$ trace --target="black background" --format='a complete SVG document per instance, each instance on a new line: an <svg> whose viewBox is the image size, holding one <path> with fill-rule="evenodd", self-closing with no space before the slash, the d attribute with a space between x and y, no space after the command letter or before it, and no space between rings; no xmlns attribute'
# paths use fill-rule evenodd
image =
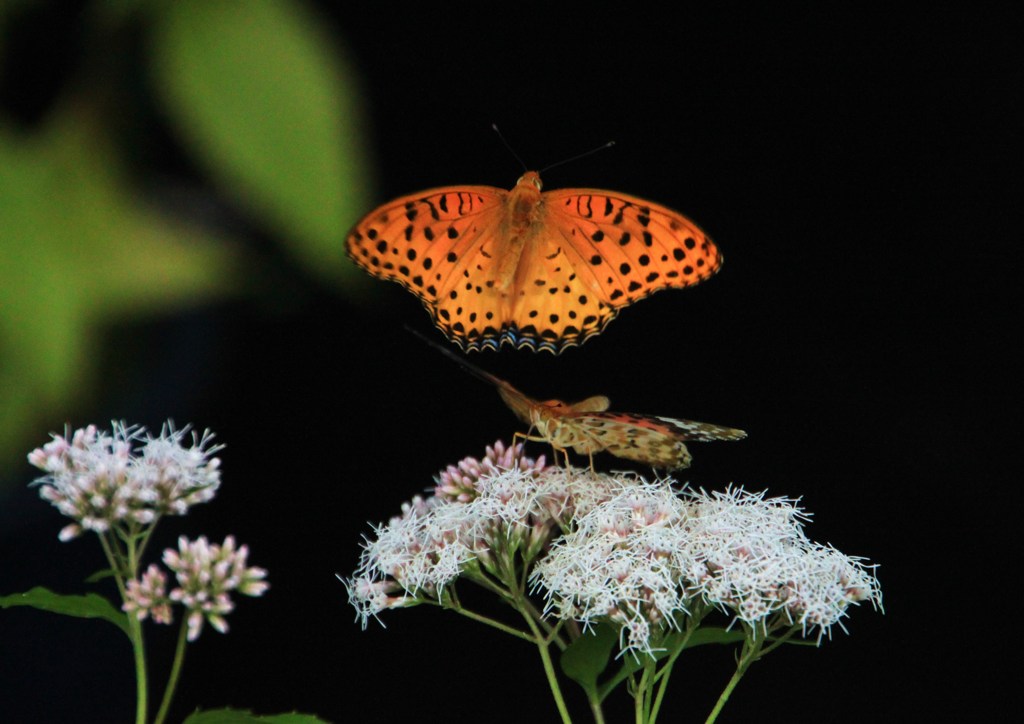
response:
<svg viewBox="0 0 1024 724"><path fill-rule="evenodd" d="M472 358L533 396L569 399L607 393L616 409L704 420L744 428L746 442L691 446L696 462L679 478L709 489L735 483L774 495L804 496L811 538L879 563L886 613L861 608L818 650L790 646L771 655L744 678L720 721L958 720L1004 690L1013 607L1007 575L1020 548L1004 539L1016 491L1008 462L1018 440L1004 420L1018 407L1010 372L1017 276L1011 251L1020 240L1019 124L1009 117L1020 79L1006 19L958 10L876 15L832 5L766 12L745 7L657 10L639 5L568 8L505 3L455 10L436 3L411 11L317 7L326 29L345 45L363 83L378 201L447 183L511 186L522 170L489 128L495 122L530 167L541 167L613 139L615 148L550 171L545 185L616 189L675 207L707 229L727 257L721 274L695 289L658 294L627 309L597 338L558 357L505 350ZM88 420L126 419L156 427L167 417L214 429L223 443L224 484L216 501L160 529L168 546L179 533L236 536L251 546L251 563L269 568L270 591L263 599L239 601L226 637L207 630L189 653L172 721L197 705L314 712L330 720L556 721L536 652L524 643L433 608L388 612L362 633L335 573L351 575L368 522L384 521L446 465L520 429L495 393L401 329L406 323L440 340L417 300L394 284L374 283L366 300L354 303L290 265L282 253L259 298L109 331L107 389ZM134 710L129 646L104 625L18 610L0 615L2 710L10 721L129 720ZM67 591L103 562L94 542L57 543L61 518L27 490L11 500L3 544L5 592L41 584ZM663 716L666 721L702 721L731 672L732 651L692 651L677 666ZM163 149L166 169L188 181L190 164L168 129L155 125L150 142ZM5 102L29 119L46 88L18 93L8 77ZM57 69L76 53L74 22L59 23ZM170 661L173 632L150 632L153 662ZM607 707L610 723L632 717L624 694ZM261 255L280 254L257 228L251 242ZM581 722L586 704L566 685Z"/></svg>

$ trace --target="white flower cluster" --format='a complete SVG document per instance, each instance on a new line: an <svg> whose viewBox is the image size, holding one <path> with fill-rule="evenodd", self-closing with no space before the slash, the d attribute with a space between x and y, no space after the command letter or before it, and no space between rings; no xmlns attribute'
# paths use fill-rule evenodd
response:
<svg viewBox="0 0 1024 724"><path fill-rule="evenodd" d="M791 500L731 489L723 493L685 492L678 496L664 483L639 482L574 520L574 529L556 543L534 570L532 581L546 590L548 613L589 624L606 619L623 625L624 648L651 652L663 630L679 627L678 614L686 615L694 603L713 606L748 624L762 627L799 625L805 633L817 626L819 639L846 615L848 606L867 600L880 607L881 590L869 567L828 547L807 540L801 522L807 515Z"/></svg>
<svg viewBox="0 0 1024 724"><path fill-rule="evenodd" d="M151 616L156 623L169 624L173 622L173 614L171 608L171 602L166 593L167 577L156 564L151 564L138 580L134 579L127 581L124 604L121 609L135 616L140 622Z"/></svg>
<svg viewBox="0 0 1024 724"><path fill-rule="evenodd" d="M87 530L103 533L121 523L147 525L163 514L183 515L191 505L211 500L220 484L219 459L211 456L223 446L211 445L212 435L208 430L201 436L191 434L191 446L182 444L189 427L177 431L169 422L158 437L149 436L143 427L114 423L111 432L100 431L93 425L75 431L70 437L54 435L52 441L28 454L29 463L48 473L37 480L41 496L75 521L60 531L60 540L68 541Z"/></svg>
<svg viewBox="0 0 1024 724"><path fill-rule="evenodd" d="M546 589L546 613L577 620L588 627L600 620L610 620L622 626L626 648L649 649L653 625L676 626L676 613L687 614L687 589L679 585L688 562L681 548L681 523L687 519L687 506L666 484L620 477L620 491L575 518L571 531L555 543L533 571L531 579L535 586Z"/></svg>
<svg viewBox="0 0 1024 724"><path fill-rule="evenodd" d="M234 537L228 535L222 545L210 544L204 536L192 542L182 535L179 539L178 550L166 549L163 556L163 563L175 573L179 586L171 590L167 597L170 601L182 604L188 612L188 640L193 641L199 636L204 621L223 634L229 629L224 616L233 610L234 605L229 595L232 590L253 597L262 595L270 585L263 580L267 572L262 568L246 566L248 548L244 545L236 548ZM127 602L125 610L130 610Z"/></svg>
<svg viewBox="0 0 1024 724"><path fill-rule="evenodd" d="M881 592L873 568L828 546L809 541L801 524L810 517L792 500L784 498L765 499L763 493L751 494L737 488L722 492L687 494L691 513L686 526L687 552L693 566L687 572L687 583L707 601L749 624L764 624L773 614L781 614L787 623L800 625L805 635L811 627L817 627L819 641L836 623L841 626L849 605L868 600L877 607L881 607Z"/></svg>
<svg viewBox="0 0 1024 724"><path fill-rule="evenodd" d="M342 579L363 626L383 609L413 605L421 596L438 599L447 584L463 573L468 565L492 566L496 551L536 553L548 540L552 531L571 516L570 500L571 476L561 468L545 467L542 459L536 461L523 457L521 444L507 449L500 441L488 449L483 462L469 457L439 474L434 495L426 499L418 497L402 506L402 515L374 528L374 537L365 541L358 569L352 579Z"/></svg>
<svg viewBox="0 0 1024 724"><path fill-rule="evenodd" d="M467 502L476 496L476 483L482 478L491 477L500 471L517 468L534 472L541 472L546 466L543 454L535 461L524 456L522 443L506 448L500 439L492 446L487 446L482 461L472 457L466 457L455 465L450 465L438 475L434 494L435 498L450 498L460 502Z"/></svg>
<svg viewBox="0 0 1024 724"><path fill-rule="evenodd" d="M514 465L510 469L480 465L470 459L447 471L449 481L439 485L433 497L403 506L403 515L375 529L373 538L366 540L355 578L343 581L363 627L382 610L415 604L426 597L439 599L444 587L476 566L490 571L496 558L520 551L527 562L536 559L529 580L547 597L545 614L580 621L585 627L605 619L621 625L624 650L649 651L695 607L714 607L751 626L800 626L804 632L817 627L819 638L846 615L848 606L866 600L879 608L882 593L869 565L808 540L802 529L803 511L791 500L731 489L723 493L673 491L670 479L649 482L630 474L604 475L585 470Z"/></svg>
<svg viewBox="0 0 1024 724"><path fill-rule="evenodd" d="M353 579L343 581L365 629L369 618L386 609L414 604L418 596L438 598L445 586L459 576L470 563L490 564L493 549L514 549L544 539L554 520L543 502L546 497L539 486L555 478L515 467L475 481L475 496L465 503L449 497L418 498L403 507L403 514L374 529L374 537L364 544L359 567Z"/></svg>

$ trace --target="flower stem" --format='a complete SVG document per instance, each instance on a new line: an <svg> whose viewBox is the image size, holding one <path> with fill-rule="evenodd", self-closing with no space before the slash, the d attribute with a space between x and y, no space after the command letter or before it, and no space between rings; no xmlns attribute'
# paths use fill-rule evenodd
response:
<svg viewBox="0 0 1024 724"><path fill-rule="evenodd" d="M716 720L718 715L721 711L735 687L738 683L744 672L743 668L737 667L737 668L727 685L720 696L714 708L711 712L706 720L706 724L713 724Z"/></svg>
<svg viewBox="0 0 1024 724"><path fill-rule="evenodd" d="M453 607L451 610L478 622L491 626L499 630L532 643L536 643L537 639L531 635L495 620L461 607Z"/></svg>
<svg viewBox="0 0 1024 724"><path fill-rule="evenodd" d="M127 615L128 633L132 646L136 680L136 724L145 724L148 706L147 691L148 687L144 640L140 621L133 615ZM126 599L126 578L134 578L135 570L125 559L130 558L130 554L120 551L114 537L101 534L98 537L110 567L122 601Z"/></svg>
<svg viewBox="0 0 1024 724"><path fill-rule="evenodd" d="M537 646L548 682L557 708L564 724L571 724L571 718L562 695L550 654L550 645L529 612L518 606L519 611L534 634Z"/></svg>
<svg viewBox="0 0 1024 724"><path fill-rule="evenodd" d="M140 621L134 615L128 615L128 621L129 635L131 639L136 677L136 720L137 724L145 724L148 706L147 695L147 675L144 644Z"/></svg>
<svg viewBox="0 0 1024 724"><path fill-rule="evenodd" d="M769 645L763 648L758 657L762 657L766 654L785 643L787 641L800 630L800 626L791 626L788 631L779 637Z"/></svg>
<svg viewBox="0 0 1024 724"><path fill-rule="evenodd" d="M736 670L717 701L715 706L706 720L706 724L713 724L729 698L732 692L750 665L760 657L766 634L758 634L757 629L748 630L748 636L744 643L742 652L737 664Z"/></svg>
<svg viewBox="0 0 1024 724"><path fill-rule="evenodd" d="M113 541L105 535L99 535L98 537L111 570L121 598L124 600L126 592L126 587L125 583L126 573L125 567L123 562L115 552ZM127 577L131 577L131 573L127 571Z"/></svg>
<svg viewBox="0 0 1024 724"><path fill-rule="evenodd" d="M154 724L162 724L166 716L171 703L182 668L187 637L187 618L183 618L181 625L172 668L160 707L154 720Z"/></svg>
<svg viewBox="0 0 1024 724"><path fill-rule="evenodd" d="M658 688L650 718L650 724L652 724L656 721L667 687L674 663L684 649L696 626L689 628L684 636L655 677L653 683L657 683Z"/></svg>
<svg viewBox="0 0 1024 724"><path fill-rule="evenodd" d="M634 702L634 719L636 724L645 724L646 720L647 706L646 704L651 684L649 667L645 664L642 675L633 692Z"/></svg>
<svg viewBox="0 0 1024 724"><path fill-rule="evenodd" d="M571 724L572 721L561 693L550 655L550 646L546 643L537 643L538 649L555 703L564 724Z"/></svg>

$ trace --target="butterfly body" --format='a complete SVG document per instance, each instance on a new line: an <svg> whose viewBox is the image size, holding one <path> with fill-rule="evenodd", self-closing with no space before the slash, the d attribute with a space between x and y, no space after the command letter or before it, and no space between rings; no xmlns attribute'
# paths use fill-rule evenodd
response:
<svg viewBox="0 0 1024 724"><path fill-rule="evenodd" d="M609 399L602 396L589 398L578 403L566 403L559 400L536 401L515 390L520 399L509 402L513 395L505 388L499 388L506 402L522 421L528 423L536 435L517 433L518 437L550 443L557 451L570 449L592 458L593 454L603 452L660 468L677 469L689 467L693 460L685 441L739 440L746 436L745 431L700 422L639 414L608 411ZM527 416L519 413L524 407L528 410Z"/></svg>
<svg viewBox="0 0 1024 724"><path fill-rule="evenodd" d="M738 440L746 437L745 431L706 423L663 417L609 411L610 401L605 395L592 396L576 403L567 403L556 399L541 401L529 397L505 381L471 364L445 348L425 340L475 375L496 386L502 399L520 420L530 426L527 433L516 433L516 437L547 443L558 451L573 450L592 459L594 453L605 451L613 455L658 467L671 469L688 467L693 459L684 442L690 441Z"/></svg>
<svg viewBox="0 0 1024 724"><path fill-rule="evenodd" d="M672 210L635 197L593 189L565 189L543 192L539 173L531 171L523 175L511 191L485 186L438 188L395 199L360 220L346 238L349 257L373 275L402 284L419 298L444 334L465 350L496 349L503 344L557 353L601 332L622 307L662 289L688 287L713 275L723 262L717 247L692 221Z"/></svg>

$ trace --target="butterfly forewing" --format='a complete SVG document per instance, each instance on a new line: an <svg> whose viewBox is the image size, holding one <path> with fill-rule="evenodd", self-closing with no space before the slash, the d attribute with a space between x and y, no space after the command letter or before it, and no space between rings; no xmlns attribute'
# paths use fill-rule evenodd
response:
<svg viewBox="0 0 1024 724"><path fill-rule="evenodd" d="M656 416L642 416L654 422L659 422L675 430L678 435L687 440L707 442L708 441L727 441L744 439L747 435L745 431L741 430L707 423Z"/></svg>
<svg viewBox="0 0 1024 724"><path fill-rule="evenodd" d="M740 440L747 434L740 430L705 423L646 415L610 412L593 412L570 415L564 424L576 425L592 443L575 447L577 452L588 453L604 450L616 456L648 464L655 467L684 468L689 466L692 458L685 444L686 441Z"/></svg>
<svg viewBox="0 0 1024 724"><path fill-rule="evenodd" d="M654 467L671 468L689 467L692 458L684 443L684 439L667 426L644 416L607 412L581 414L564 421L565 425L571 425L578 430L577 435L583 442L573 447L578 453L591 455L595 452L606 451L618 457L648 464Z"/></svg>
<svg viewBox="0 0 1024 724"><path fill-rule="evenodd" d="M347 237L348 254L370 274L400 283L419 297L445 335L467 351L506 345L558 353L601 332L622 307L662 289L688 287L710 277L721 266L722 257L714 243L691 221L671 209L628 195L591 189L568 189L539 193L539 175L528 171L511 192L487 186L449 187L413 194L385 204L362 219Z"/></svg>
<svg viewBox="0 0 1024 724"><path fill-rule="evenodd" d="M551 216L561 220L554 226L570 230L574 248L581 258L578 268L592 277L601 299L614 308L625 306L662 289L689 287L707 279L720 269L723 257L715 244L696 224L673 210L635 197L604 190L566 190L549 191L544 197Z"/></svg>
<svg viewBox="0 0 1024 724"><path fill-rule="evenodd" d="M375 276L400 283L420 298L434 317L439 297L453 288L469 262L468 253L479 239L483 230L492 228L503 210L507 190L485 186L434 189L396 199L378 208L359 221L347 237L346 248L349 255L357 264Z"/></svg>

